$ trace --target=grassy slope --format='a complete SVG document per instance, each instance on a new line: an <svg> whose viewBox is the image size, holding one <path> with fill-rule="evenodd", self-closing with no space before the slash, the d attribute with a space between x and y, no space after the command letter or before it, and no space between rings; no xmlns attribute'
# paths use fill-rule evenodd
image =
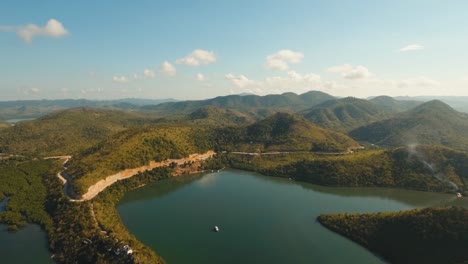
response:
<svg viewBox="0 0 468 264"><path fill-rule="evenodd" d="M468 260L468 221L468 210L461 208L429 208L393 213L320 215L318 221L328 228L351 239L377 253L393 263L460 263Z"/></svg>

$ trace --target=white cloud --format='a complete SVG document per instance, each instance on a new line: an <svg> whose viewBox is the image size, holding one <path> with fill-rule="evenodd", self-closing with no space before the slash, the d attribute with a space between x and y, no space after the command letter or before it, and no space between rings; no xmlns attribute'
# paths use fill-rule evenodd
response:
<svg viewBox="0 0 468 264"><path fill-rule="evenodd" d="M127 77L125 76L113 76L112 81L116 83L127 83L129 81Z"/></svg>
<svg viewBox="0 0 468 264"><path fill-rule="evenodd" d="M40 89L35 87L24 86L19 88L18 87L18 91L25 95L34 95L32 96L38 95L41 91Z"/></svg>
<svg viewBox="0 0 468 264"><path fill-rule="evenodd" d="M147 78L154 78L156 75L157 74L153 71L148 69L145 69L143 73L144 77ZM138 77L137 75L136 77Z"/></svg>
<svg viewBox="0 0 468 264"><path fill-rule="evenodd" d="M408 45L399 49L398 51L401 52L413 51L422 50L424 49L424 46L417 44L412 44Z"/></svg>
<svg viewBox="0 0 468 264"><path fill-rule="evenodd" d="M170 63L166 61L164 61L161 66L160 68L161 72L168 76L170 76L172 77L176 75L176 68Z"/></svg>
<svg viewBox="0 0 468 264"><path fill-rule="evenodd" d="M206 79L206 78L203 74L199 73L197 75L196 73L195 79L199 81L205 81Z"/></svg>
<svg viewBox="0 0 468 264"><path fill-rule="evenodd" d="M247 78L245 75L235 75L231 73L225 75L225 79L229 80L230 81L236 86L240 88L243 88L247 86L256 84L256 82Z"/></svg>
<svg viewBox="0 0 468 264"><path fill-rule="evenodd" d="M429 87L438 86L441 84L437 81L424 76L418 76L420 77L411 78L402 80L397 82L397 86L401 88L412 87L416 87L414 86L421 87Z"/></svg>
<svg viewBox="0 0 468 264"><path fill-rule="evenodd" d="M15 32L22 40L28 43L31 43L33 39L38 36L52 37L57 38L70 34L64 27L61 22L54 19L50 19L45 26L41 27L37 25L33 24L29 24L24 26L0 26L0 31L11 31Z"/></svg>
<svg viewBox="0 0 468 264"><path fill-rule="evenodd" d="M269 55L266 59L266 67L270 69L283 71L288 69L289 67L289 63L298 63L304 58L304 54L303 53L290 50L281 50L273 54Z"/></svg>
<svg viewBox="0 0 468 264"><path fill-rule="evenodd" d="M213 51L208 51L200 49L193 50L190 54L183 58L177 59L176 62L178 64L182 64L190 66L198 66L204 64L209 64L214 62L217 60L216 56Z"/></svg>
<svg viewBox="0 0 468 264"><path fill-rule="evenodd" d="M269 77L259 81L250 79L243 75L226 74L225 78L230 81L235 86L242 89L236 92L246 92L260 94L283 93L281 92L291 91L299 93L314 89L323 89L323 84L320 76L314 73L302 74L295 71L288 71L285 75Z"/></svg>
<svg viewBox="0 0 468 264"><path fill-rule="evenodd" d="M342 64L344 65L339 65L328 68L327 72L336 73L340 73L343 78L348 79L355 80L368 78L372 76L372 73L365 67L360 65L356 66L355 66L348 64Z"/></svg>

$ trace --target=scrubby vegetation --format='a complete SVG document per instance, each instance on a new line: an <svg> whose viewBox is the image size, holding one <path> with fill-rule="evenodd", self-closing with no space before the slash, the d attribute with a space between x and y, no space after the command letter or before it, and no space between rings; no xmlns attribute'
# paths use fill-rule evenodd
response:
<svg viewBox="0 0 468 264"><path fill-rule="evenodd" d="M6 199L5 211L0 212L0 223L8 225L8 229L13 231L24 226L27 222L39 224L46 230L52 229L52 221L49 215L47 214L45 201L48 194L47 188L43 183L43 177L51 173L52 169L57 167L54 162L41 160L30 161L20 157L7 157L0 160L0 169L1 173L0 182L0 201Z"/></svg>
<svg viewBox="0 0 468 264"><path fill-rule="evenodd" d="M148 118L145 118L140 115L116 111L87 108L76 108L50 114L37 120L21 122L9 128L3 129L0 134L0 153L7 153L29 155L47 155L51 156L56 155L70 155L94 145L112 135L127 128L136 126L151 122Z"/></svg>
<svg viewBox="0 0 468 264"><path fill-rule="evenodd" d="M287 177L292 177L296 179L322 185L339 186L360 186L393 187L429 191L455 191L454 183L460 190L467 191L468 173L467 154L441 147L422 146L410 151L406 147L393 150L382 150L362 151L347 155L328 156L309 154L261 155L247 155L229 154L218 159L232 167L236 168L256 171L268 175Z"/></svg>
<svg viewBox="0 0 468 264"><path fill-rule="evenodd" d="M86 192L87 188L101 179L107 176L128 168L133 168L148 164L151 161L161 161L172 158L182 158L194 153L203 153L212 148L212 143L209 139L209 132L203 129L199 129L188 126L178 125L161 125L161 126L149 128L129 129L115 135L75 156L68 164L68 172L74 180L75 193L82 193Z"/></svg>
<svg viewBox="0 0 468 264"><path fill-rule="evenodd" d="M353 214L320 215L317 220L326 227L353 240L385 258L392 263L464 263L468 258L468 221L468 209L452 207L450 208L429 208L393 213Z"/></svg>

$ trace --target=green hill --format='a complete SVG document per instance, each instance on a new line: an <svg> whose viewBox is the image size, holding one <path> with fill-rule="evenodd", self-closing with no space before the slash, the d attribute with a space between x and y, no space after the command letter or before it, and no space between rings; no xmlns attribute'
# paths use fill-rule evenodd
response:
<svg viewBox="0 0 468 264"><path fill-rule="evenodd" d="M217 129L214 136L216 140L218 148L239 151L257 152L264 151L345 151L350 147L358 145L357 143L344 134L323 128L311 123L302 117L286 113L277 113L252 125L241 127L230 127Z"/></svg>
<svg viewBox="0 0 468 264"><path fill-rule="evenodd" d="M456 111L446 104L438 100L434 100L420 105L406 112L400 114L392 118L376 122L369 125L358 128L349 133L355 139L361 141L366 141L377 145L386 146L405 146L413 143L442 145L457 149L468 150L468 115Z"/></svg>
<svg viewBox="0 0 468 264"><path fill-rule="evenodd" d="M210 140L210 130L182 125L158 125L157 127L137 128L128 129L115 134L96 144L74 156L68 163L68 174L74 179L73 186L76 193L82 194L91 185L107 176L128 168L133 168L145 165L152 161L160 161L172 158L182 158L194 153L201 153L213 148L213 144Z"/></svg>
<svg viewBox="0 0 468 264"><path fill-rule="evenodd" d="M334 99L334 97L325 93L317 91L312 91L299 95L292 93L276 94L263 96L251 95L236 95L222 96L205 100L191 101L173 102L165 103L154 106L146 106L141 108L143 110L162 115L188 114L204 106L214 106L238 111L258 119L264 118L278 111L287 112L294 112L305 109L328 100Z"/></svg>
<svg viewBox="0 0 468 264"><path fill-rule="evenodd" d="M341 98L343 99L330 100L303 111L300 113L309 120L321 126L340 131L348 131L353 129L382 119L388 116L390 112L386 111L370 101L351 97Z"/></svg>
<svg viewBox="0 0 468 264"><path fill-rule="evenodd" d="M220 126L222 125L226 125L245 124L254 123L255 121L251 116L247 115L235 110L221 108L216 106L205 106L196 110L189 115L189 119L193 121L198 121L199 123L203 123Z"/></svg>
<svg viewBox="0 0 468 264"><path fill-rule="evenodd" d="M403 112L411 109L423 103L422 101L410 100L397 100L391 97L387 96L378 96L368 100L371 102L375 104L380 108L388 112Z"/></svg>
<svg viewBox="0 0 468 264"><path fill-rule="evenodd" d="M132 126L136 126L148 121L140 115L118 111L87 108L76 108L52 113L37 120L21 122L11 127L0 130L0 152L28 155L66 155L75 153L80 150L90 147L111 135Z"/></svg>
<svg viewBox="0 0 468 264"><path fill-rule="evenodd" d="M393 213L357 214L320 215L317 220L323 225L331 230L349 238L383 257L392 263L466 263L468 259L468 221L468 209L452 207L450 208L429 208Z"/></svg>

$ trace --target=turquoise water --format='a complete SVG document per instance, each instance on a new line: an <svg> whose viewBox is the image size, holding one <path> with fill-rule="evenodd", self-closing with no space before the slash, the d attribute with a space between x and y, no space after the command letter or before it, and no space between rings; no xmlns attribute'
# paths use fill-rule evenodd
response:
<svg viewBox="0 0 468 264"><path fill-rule="evenodd" d="M425 206L450 203L456 199L452 195L392 189L372 188L338 188L324 187L277 178L262 176L244 171L229 170L202 176L185 176L158 182L128 193L117 208L125 225L137 238L160 254L169 264L196 263L383 263L381 259L360 246L324 228L316 221L316 217L322 213L396 211ZM219 226L220 232L216 233L211 230L214 225Z"/></svg>

